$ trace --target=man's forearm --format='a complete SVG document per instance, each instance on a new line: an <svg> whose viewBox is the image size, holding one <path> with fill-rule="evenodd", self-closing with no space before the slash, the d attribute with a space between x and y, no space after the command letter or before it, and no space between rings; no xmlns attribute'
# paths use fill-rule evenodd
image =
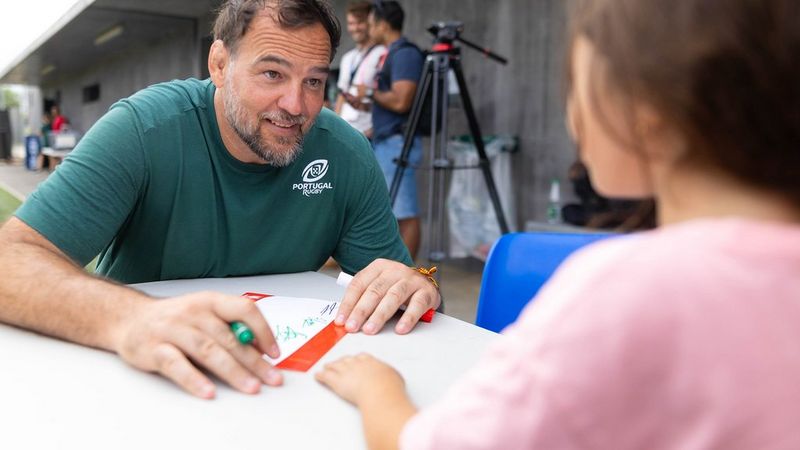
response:
<svg viewBox="0 0 800 450"><path fill-rule="evenodd" d="M0 286L0 321L89 346L113 350L122 321L134 311L136 307L148 301L148 297L132 289L90 275L73 263L42 237L16 218L12 218L0 231L0 271L4 279Z"/></svg>
<svg viewBox="0 0 800 450"><path fill-rule="evenodd" d="M392 91L375 91L373 94L373 101L384 108L399 114L404 114L410 110L411 104L413 101L413 97L410 101L404 96Z"/></svg>

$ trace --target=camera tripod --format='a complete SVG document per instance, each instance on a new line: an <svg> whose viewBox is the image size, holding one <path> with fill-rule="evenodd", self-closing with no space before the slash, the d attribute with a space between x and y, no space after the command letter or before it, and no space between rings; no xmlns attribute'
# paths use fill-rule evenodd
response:
<svg viewBox="0 0 800 450"><path fill-rule="evenodd" d="M427 95L432 89L430 150L430 169L428 204L428 220L426 230L429 246L428 260L432 262L442 261L446 257L445 244L445 172L454 169L468 169L481 168L501 232L505 235L509 231L491 171L490 164L486 154L483 139L466 84L462 69L460 48L453 45L458 41L503 64L507 63L506 59L460 37L464 25L456 22L445 23L439 22L427 29L435 36L434 45L426 57L420 82L418 86L404 133L401 155L395 161L397 166L390 189L391 201L394 205L405 169L409 166L409 155L418 127ZM470 132L479 156L479 165L454 167L447 157L448 91L448 72L452 69L455 75L461 100L466 116Z"/></svg>

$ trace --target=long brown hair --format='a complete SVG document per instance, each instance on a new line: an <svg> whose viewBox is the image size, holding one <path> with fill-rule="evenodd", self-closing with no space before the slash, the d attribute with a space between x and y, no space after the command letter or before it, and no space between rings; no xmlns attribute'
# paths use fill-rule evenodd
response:
<svg viewBox="0 0 800 450"><path fill-rule="evenodd" d="M717 167L745 182L781 194L800 206L800 0L573 0L570 6L570 49L578 36L586 37L604 61L605 83L626 101L643 101L652 106L687 139L688 149L683 161Z"/></svg>

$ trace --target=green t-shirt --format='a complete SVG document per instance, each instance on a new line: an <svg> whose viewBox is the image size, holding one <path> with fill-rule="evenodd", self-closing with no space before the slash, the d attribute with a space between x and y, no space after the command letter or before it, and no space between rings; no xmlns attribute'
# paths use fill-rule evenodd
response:
<svg viewBox="0 0 800 450"><path fill-rule="evenodd" d="M209 80L189 80L157 84L115 104L86 134L73 152L15 214L82 266L101 252L97 272L124 283L184 278L239 276L316 270L332 255L348 273L357 272L378 257L412 264L391 211L386 183L366 138L325 108L305 138L301 155L285 168L239 162L225 149L220 136L213 103L215 87Z"/></svg>

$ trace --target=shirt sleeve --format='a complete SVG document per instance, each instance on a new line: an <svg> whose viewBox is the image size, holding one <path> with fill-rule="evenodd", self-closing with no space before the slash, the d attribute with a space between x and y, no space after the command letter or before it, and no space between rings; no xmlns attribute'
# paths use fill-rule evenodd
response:
<svg viewBox="0 0 800 450"><path fill-rule="evenodd" d="M342 57L338 79L337 86L342 92L348 89L350 83L351 67L352 59L353 52L348 52Z"/></svg>
<svg viewBox="0 0 800 450"><path fill-rule="evenodd" d="M393 82L404 80L409 81L418 82L420 78L423 66L423 54L415 48L411 47L403 47L395 51L391 65L391 78Z"/></svg>
<svg viewBox="0 0 800 450"><path fill-rule="evenodd" d="M145 180L146 166L138 120L130 106L120 101L90 129L64 161L37 189L26 201L14 215L41 234L77 263L83 265L87 264L109 244L134 208Z"/></svg>
<svg viewBox="0 0 800 450"><path fill-rule="evenodd" d="M447 448L470 449L555 449L575 448L576 446L563 419L565 412L559 410L551 391L553 374L559 369L541 357L539 343L531 342L529 326L499 337L477 364L451 387L442 398L432 405L424 408L407 423L402 432L400 442L400 449L430 450Z"/></svg>
<svg viewBox="0 0 800 450"><path fill-rule="evenodd" d="M660 377L667 373L668 356L674 350L663 345L674 330L675 322L657 312L651 314L639 288L630 288L629 277L637 277L635 269L603 269L605 257L581 259L558 273L526 308L518 321L503 332L476 366L450 388L440 400L430 407L422 409L405 427L401 436L401 448L416 449L457 448L461 449L600 448L638 448L634 445L616 445L638 436L630 430L648 430L654 426L652 417L633 418L630 411L641 411L649 389L660 390ZM642 347L656 350L649 353L639 351ZM621 279L621 271L628 271L626 278Z"/></svg>
<svg viewBox="0 0 800 450"><path fill-rule="evenodd" d="M346 273L355 274L377 258L383 258L398 261L409 266L413 265L410 255L400 237L397 221L392 211L386 182L376 160L372 157L366 160L366 175L359 190L360 195L348 212L343 234L334 252L334 258ZM365 146L370 145L362 134L360 138Z"/></svg>

